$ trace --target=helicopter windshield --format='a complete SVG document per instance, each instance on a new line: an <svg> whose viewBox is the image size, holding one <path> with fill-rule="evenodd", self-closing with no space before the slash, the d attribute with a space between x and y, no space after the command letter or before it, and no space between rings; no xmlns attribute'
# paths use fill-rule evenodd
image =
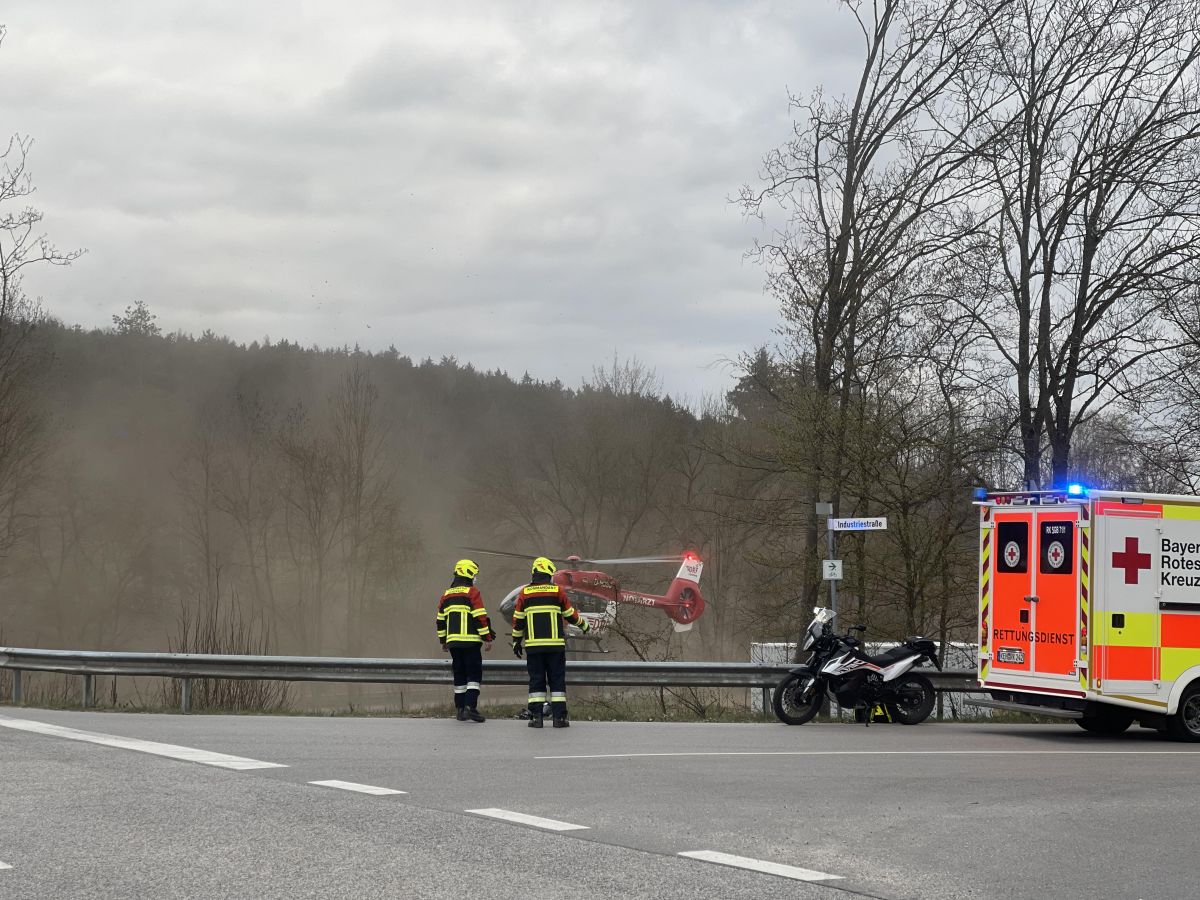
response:
<svg viewBox="0 0 1200 900"><path fill-rule="evenodd" d="M593 615L602 615L606 613L609 601L580 591L568 590L567 594L573 606L578 612Z"/></svg>
<svg viewBox="0 0 1200 900"><path fill-rule="evenodd" d="M505 596L498 609L507 621L511 622L514 611L517 597L523 586L518 586Z"/></svg>

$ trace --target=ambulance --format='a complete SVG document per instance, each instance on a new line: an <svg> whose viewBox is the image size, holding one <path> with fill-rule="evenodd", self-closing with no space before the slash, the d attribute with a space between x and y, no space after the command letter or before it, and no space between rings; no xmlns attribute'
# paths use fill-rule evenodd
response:
<svg viewBox="0 0 1200 900"><path fill-rule="evenodd" d="M980 511L979 684L993 697L990 706L1074 719L1084 730L1116 735L1137 722L1185 741L1200 741L1200 497L1095 490L1073 485L1062 491L1000 492L978 489L974 500Z"/></svg>

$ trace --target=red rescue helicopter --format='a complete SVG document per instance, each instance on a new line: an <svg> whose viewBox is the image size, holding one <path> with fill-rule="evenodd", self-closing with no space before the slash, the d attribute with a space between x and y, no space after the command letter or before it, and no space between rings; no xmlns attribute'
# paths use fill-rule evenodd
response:
<svg viewBox="0 0 1200 900"><path fill-rule="evenodd" d="M681 555L652 556L610 559L586 559L573 555L562 558L549 557L559 567L552 580L563 587L575 608L589 623L590 630L586 637L577 627L568 625L568 637L576 640L586 638L599 642L616 619L618 604L628 604L661 609L672 621L676 632L688 631L704 611L705 602L698 585L704 565L697 554L689 552ZM623 589L617 579L601 571L581 567L596 566L677 563L682 564L663 596ZM511 626L517 595L524 585L518 585L500 603L500 612ZM470 552L501 556L532 561L535 557L531 555L478 548L463 548Z"/></svg>

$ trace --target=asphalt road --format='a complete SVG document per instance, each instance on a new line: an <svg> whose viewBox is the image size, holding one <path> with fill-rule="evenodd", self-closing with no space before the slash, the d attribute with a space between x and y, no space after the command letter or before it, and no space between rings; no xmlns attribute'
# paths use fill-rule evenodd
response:
<svg viewBox="0 0 1200 900"><path fill-rule="evenodd" d="M1073 726L951 725L728 725L576 722L571 729L534 731L511 719L478 725L445 719L183 716L69 712L0 707L0 866L0 898L484 897L795 898L1182 898L1195 896L1196 786L1200 778L1200 746L1174 744L1142 730L1112 740L1089 735ZM282 767L237 770L246 763L180 759L12 727L33 722L232 755ZM734 868L679 855L699 851L800 868L781 875ZM583 828L559 832L490 815L540 816ZM309 783L334 779L407 793L378 796Z"/></svg>

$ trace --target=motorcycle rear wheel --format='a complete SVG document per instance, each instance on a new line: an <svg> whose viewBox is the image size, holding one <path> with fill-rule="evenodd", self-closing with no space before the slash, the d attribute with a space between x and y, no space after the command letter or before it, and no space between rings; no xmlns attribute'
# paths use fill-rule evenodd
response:
<svg viewBox="0 0 1200 900"><path fill-rule="evenodd" d="M899 677L892 685L893 698L887 705L894 720L906 725L918 724L928 718L934 707L935 695L932 683L925 676L911 672Z"/></svg>
<svg viewBox="0 0 1200 900"><path fill-rule="evenodd" d="M814 678L811 672L789 673L776 687L773 694L773 708L778 719L787 725L803 725L816 716L820 709L825 697L825 686L822 679ZM797 695L807 688L807 692L801 696Z"/></svg>

